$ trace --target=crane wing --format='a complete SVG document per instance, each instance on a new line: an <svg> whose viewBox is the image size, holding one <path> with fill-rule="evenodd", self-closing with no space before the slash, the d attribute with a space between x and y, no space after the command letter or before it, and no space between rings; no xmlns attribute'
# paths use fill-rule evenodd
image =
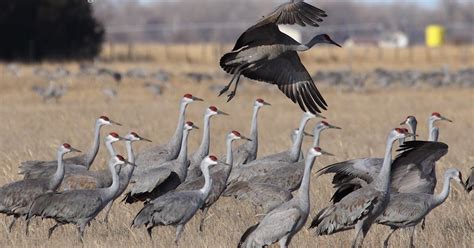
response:
<svg viewBox="0 0 474 248"><path fill-rule="evenodd" d="M266 215L255 230L253 237L257 244L269 245L274 243L294 230L300 218L302 218L300 210L296 208L280 209L277 208Z"/></svg>
<svg viewBox="0 0 474 248"><path fill-rule="evenodd" d="M399 194L392 194L388 205L382 215L377 218L377 223L381 224L394 225L407 225L411 223L415 223L419 221L429 212L430 208L430 200L426 198L432 197L427 194L421 194L401 193Z"/></svg>
<svg viewBox="0 0 474 248"><path fill-rule="evenodd" d="M242 74L248 78L265 82L278 85L278 88L289 98L295 103L298 103L300 107L303 111L309 111L313 113L320 113L319 107L325 110L327 109L327 104L317 88L311 77L302 63L295 51L289 51L274 59L266 61L255 68L244 70Z"/></svg>
<svg viewBox="0 0 474 248"><path fill-rule="evenodd" d="M279 6L271 13L257 22L256 27L269 23L280 24L286 24L290 25L297 24L301 26L305 26L308 25L318 27L318 23L323 21L322 17L327 17L326 12L305 2L302 0L293 0Z"/></svg>
<svg viewBox="0 0 474 248"><path fill-rule="evenodd" d="M371 188L362 188L349 194L338 202L331 206L320 211L312 221L310 228L316 228L315 232L318 235L327 235L352 228L358 221L365 218L372 210L377 203L381 193Z"/></svg>

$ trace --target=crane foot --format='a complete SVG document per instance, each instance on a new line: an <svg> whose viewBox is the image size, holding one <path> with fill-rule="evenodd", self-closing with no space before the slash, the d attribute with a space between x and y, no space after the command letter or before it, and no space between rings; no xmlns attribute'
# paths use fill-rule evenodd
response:
<svg viewBox="0 0 474 248"><path fill-rule="evenodd" d="M220 96L229 90L230 86L228 85L226 86L220 91L218 96Z"/></svg>
<svg viewBox="0 0 474 248"><path fill-rule="evenodd" d="M234 99L232 98L236 95L235 91L232 91L228 96L227 102L228 102L232 99Z"/></svg>

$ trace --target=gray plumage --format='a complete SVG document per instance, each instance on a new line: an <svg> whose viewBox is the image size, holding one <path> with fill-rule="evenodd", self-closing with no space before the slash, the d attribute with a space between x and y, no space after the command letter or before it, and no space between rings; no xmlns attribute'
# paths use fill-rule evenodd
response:
<svg viewBox="0 0 474 248"><path fill-rule="evenodd" d="M66 173L71 173L80 170L88 170L93 162L97 154L99 149L100 139L100 130L102 126L111 124L120 125L120 124L111 120L107 116L102 116L95 121L94 137L93 142L88 152L81 155L76 156L64 159L63 163L65 164ZM24 179L33 178L43 178L51 176L55 172L57 164L56 160L52 161L26 161L21 163L19 167L20 170L19 173L24 175Z"/></svg>
<svg viewBox="0 0 474 248"><path fill-rule="evenodd" d="M189 131L197 127L191 122L186 122L184 125L182 139L181 149L178 157L174 160L168 161L158 165L143 167L132 176L133 185L130 191L126 195L124 199L127 203L134 203L138 201L146 201L158 197L171 190L173 190L186 179L188 167L190 162L187 157L187 144Z"/></svg>
<svg viewBox="0 0 474 248"><path fill-rule="evenodd" d="M315 228L316 235L326 235L349 229L355 227L356 231L355 239L353 240L352 247L361 247L365 237L374 221L385 209L388 203L389 199L390 175L392 160L391 156L393 143L400 138L404 138L410 135L403 129L397 128L391 131L387 139L384 159L382 168L374 181L359 189L352 192L333 205L321 210L313 220L311 224L310 228Z"/></svg>
<svg viewBox="0 0 474 248"><path fill-rule="evenodd" d="M384 247L388 247L388 242L392 234L399 228L411 228L410 237L410 243L409 247L414 247L413 240L414 228L419 223L435 208L442 204L448 197L450 189L450 180L454 179L462 185L461 173L456 168L449 168L444 175L444 183L442 191L438 194L416 193L405 193L391 194L389 202L383 214L378 217L376 221L379 224L390 226L392 230L384 241Z"/></svg>
<svg viewBox="0 0 474 248"><path fill-rule="evenodd" d="M53 219L58 223L49 229L48 238L52 233L58 226L66 224L75 224L78 228L79 239L82 241L84 231L87 224L98 215L99 212L114 198L118 191L119 187L119 178L117 172L123 164L129 164L121 155L116 155L109 160L109 168L113 178L113 182L108 188L104 188L89 190L76 190L60 192L53 192L44 194L36 198L29 209L27 217L27 221L36 216L49 219Z"/></svg>
<svg viewBox="0 0 474 248"><path fill-rule="evenodd" d="M270 106L270 104L259 98L255 102L253 108L253 112L251 125L250 136L251 141L248 141L241 145L237 147L234 151L233 159L234 158L233 168L236 168L243 164L245 164L255 160L257 158L258 146L258 115L260 108L266 105Z"/></svg>
<svg viewBox="0 0 474 248"><path fill-rule="evenodd" d="M82 189L89 189L104 188L109 186L112 182L112 177L109 170L102 170L94 171L83 169L75 169L79 167L76 165L72 165L74 166L69 166L75 170L66 171L63 182L60 187L61 191L69 190ZM105 145L109 153L110 157L116 156L116 153L112 143L122 140L126 140L115 132L111 132L105 138Z"/></svg>
<svg viewBox="0 0 474 248"><path fill-rule="evenodd" d="M152 234L152 230L155 226L170 225L176 226L176 236L175 241L177 244L185 225L204 204L211 190L212 184L212 180L209 173L209 166L216 165L217 163L217 158L211 155L202 160L201 166L205 183L201 189L189 191L176 191L170 192L155 199L143 207L133 220L132 226L138 228L142 226L145 226L151 239Z"/></svg>
<svg viewBox="0 0 474 248"><path fill-rule="evenodd" d="M226 187L228 178L233 167L233 160L232 141L240 139L246 139L250 141L249 139L243 136L237 131L231 131L226 137L226 144L227 150L225 163L220 162L214 167L210 171L210 176L212 180L212 185L210 193L201 209L203 213L202 212L199 228L201 232L203 229L204 221L206 216L209 209L219 198L225 189ZM203 187L205 181L203 177L199 177L194 180L186 182L177 187L177 191L185 191L196 190Z"/></svg>
<svg viewBox="0 0 474 248"><path fill-rule="evenodd" d="M309 188L312 168L316 157L327 153L316 147L309 150L305 163L305 170L302 185L296 196L289 201L284 203L265 215L261 222L256 226L251 227L245 232L240 241L238 247L246 247L246 248L267 246L277 242L279 242L281 247L287 247L296 233L304 226L308 217L310 209L310 203Z"/></svg>
<svg viewBox="0 0 474 248"><path fill-rule="evenodd" d="M173 160L177 158L179 153L181 149L181 144L183 132L183 128L185 123L185 112L188 105L189 104L195 101L202 101L202 99L196 97L190 94L185 94L181 100L180 105L179 115L178 122L175 132L170 141L166 144L155 146L145 150L144 152L137 154L136 163L138 166L134 173L140 173L141 169L150 166L156 166L164 162Z"/></svg>
<svg viewBox="0 0 474 248"><path fill-rule="evenodd" d="M10 232L16 220L16 219L27 214L28 212L28 208L36 197L43 193L56 191L59 186L60 185L64 175L64 167L63 158L64 154L73 151L79 151L69 146L71 145L65 143L58 148L56 169L55 173L48 178L25 179L5 185L0 188L0 213L8 215L13 215L14 218L8 228Z"/></svg>
<svg viewBox="0 0 474 248"><path fill-rule="evenodd" d="M232 79L219 95L225 93L234 82L234 88L228 96L229 102L235 95L241 75L251 79L277 85L281 91L304 111L308 111L315 114L320 112L319 108L327 110L327 104L316 87L311 77L300 60L297 51L304 51L308 50L317 43L326 43L339 46L325 34L316 36L306 44L301 44L282 32L278 28L278 24L292 24L318 26L317 22L322 21L322 17L326 16L325 12L300 0L294 1L280 5L277 9L241 34L231 52L225 54L220 60L220 65L223 70L233 75Z"/></svg>
<svg viewBox="0 0 474 248"><path fill-rule="evenodd" d="M295 141L289 150L274 154L258 159L234 169L231 173L228 184L230 186L234 183L241 181L248 181L255 176L264 175L268 173L277 167L272 166L276 163L293 163L298 161L300 157L301 147L304 135L303 131L306 125L309 120L315 118L316 116L308 112L304 112L302 116L299 127L300 131Z"/></svg>
<svg viewBox="0 0 474 248"><path fill-rule="evenodd" d="M198 149L193 153L189 155L189 159L190 163L187 172L186 181L193 180L201 176L202 174L200 168L201 161L209 154L210 142L210 121L212 116L219 115L228 115L228 114L218 109L214 106L209 106L211 107L207 108L204 114L203 133L201 143Z"/></svg>

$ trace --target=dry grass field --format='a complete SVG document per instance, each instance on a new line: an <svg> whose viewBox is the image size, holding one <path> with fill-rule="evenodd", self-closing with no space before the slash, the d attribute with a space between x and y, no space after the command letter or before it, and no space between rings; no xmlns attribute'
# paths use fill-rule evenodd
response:
<svg viewBox="0 0 474 248"><path fill-rule="evenodd" d="M216 105L231 116L218 116L212 120L211 152L219 155L224 153L224 135L231 130L238 130L245 134L249 133L252 104L255 98L260 97L271 103L271 107L262 109L259 122L259 156L274 153L288 148L290 144L290 130L297 127L301 113L298 107L290 102L281 93L258 84L248 84L238 91L236 98L230 104L208 89L208 83L196 84L173 78L172 86L161 97L154 97L142 87L142 81L127 79L119 86L118 97L110 102L104 101L101 90L105 85L114 85L110 78L71 78L68 92L57 104L52 102L45 103L29 89L35 84L45 84L45 80L31 75L31 66L23 67L25 72L18 78L4 73L0 74L0 158L2 162L0 169L0 185L22 178L17 173L20 161L35 159L46 160L53 159L57 146L65 141L82 150L86 150L92 138L94 119L103 113L124 125L120 127L105 127L102 133L116 131L122 134L133 130L159 144L167 141L173 133L177 119L179 98L188 92L205 99L205 103L194 103L188 109L187 118L202 126L202 116L205 106ZM383 155L385 139L390 129L397 126L408 115L418 116L420 138L427 139L427 116L435 110L452 119L455 123L440 123L440 140L449 144L449 153L438 162L436 169L439 178L447 168L455 167L466 173L474 163L474 136L472 132L474 123L474 90L450 88L428 89L395 89L377 90L360 93L346 93L323 87L322 92L329 105L329 110L324 113L330 123L341 126L343 130L329 130L322 134L321 147L337 156L317 158L314 171L326 165L352 158ZM426 218L426 230L417 229L415 243L419 247L474 247L474 196L466 194L459 185L453 182L450 196L445 203L436 209ZM204 232L197 233L197 218L193 218L187 226L180 242L179 247L235 247L244 230L259 221L250 203L223 198L210 210ZM128 205L116 202L112 210L108 227L96 220L86 229L84 247L174 247L174 227L154 228L154 244L149 240L144 229L130 229L130 223L142 204ZM47 230L54 222L37 220L32 223L29 237L25 236L22 221L17 224L12 233L8 233L6 226L10 219L0 216L0 247L80 247L74 226L59 227L51 239L47 240ZM348 247L354 234L350 231L318 238L304 228L293 240L291 247ZM313 177L311 183L311 217L328 203L332 191L329 175L318 178ZM383 240L389 229L383 226L373 226L365 242L365 247L381 247ZM391 237L391 247L406 247L408 234L402 230ZM102 147L92 169L100 169L105 167L106 150ZM190 151L195 151L200 141L202 129L190 135ZM190 65L180 66L176 70L207 70L208 66ZM140 152L150 144L137 144L136 151ZM130 65L113 64L107 66L122 69ZM173 69L169 63L161 63L155 66ZM310 145L309 138L302 147L305 153ZM317 120L308 123L307 132L312 129ZM72 71L78 70L76 64L68 64ZM119 151L124 152L123 145L118 143ZM437 188L441 189L442 179Z"/></svg>

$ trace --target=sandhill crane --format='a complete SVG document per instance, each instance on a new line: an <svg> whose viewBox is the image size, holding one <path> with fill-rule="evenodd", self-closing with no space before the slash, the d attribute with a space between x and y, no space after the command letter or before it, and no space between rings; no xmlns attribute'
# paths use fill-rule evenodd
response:
<svg viewBox="0 0 474 248"><path fill-rule="evenodd" d="M273 244L279 241L280 247L287 247L293 237L305 224L309 214L310 208L310 194L309 189L311 177L311 171L316 157L324 154L329 155L333 155L324 151L318 147L314 147L309 150L307 156L302 184L296 196L289 201L279 206L267 214L260 223L249 228L243 235L239 243L238 247L261 247Z"/></svg>
<svg viewBox="0 0 474 248"><path fill-rule="evenodd" d="M8 228L9 232L18 218L27 214L28 208L34 199L42 193L56 191L64 177L64 170L63 156L70 152L80 152L66 143L64 143L57 149L56 171L48 178L43 178L25 179L5 185L0 188L0 213L8 215L13 215L14 218Z"/></svg>
<svg viewBox="0 0 474 248"><path fill-rule="evenodd" d="M264 106L270 106L270 104L266 102L262 99L258 98L254 103L250 134L251 141L246 142L235 149L234 154L234 161L233 166L234 168L238 167L243 164L249 163L257 158L258 144L258 126L257 128L259 110Z"/></svg>
<svg viewBox="0 0 474 248"><path fill-rule="evenodd" d="M230 174L231 170L233 166L233 159L232 142L235 140L244 139L250 141L250 139L240 134L240 132L234 130L226 136L226 144L227 150L225 163L219 162L210 172L210 176L213 182L210 194L202 208L201 207L202 212L201 219L199 227L199 231L203 230L204 221L206 216L209 209L219 198L222 193L226 187L228 178ZM204 185L205 181L203 177L199 177L191 181L188 181L178 186L177 190L183 191L190 190L195 190L200 188Z"/></svg>
<svg viewBox="0 0 474 248"><path fill-rule="evenodd" d="M198 149L193 154L189 155L190 165L189 164L186 180L192 180L197 178L201 176L201 171L199 168L201 161L205 157L209 154L210 140L210 120L212 116L219 115L224 115L228 116L228 114L220 110L216 106L211 106L205 110L204 116L203 133L201 144Z"/></svg>
<svg viewBox="0 0 474 248"><path fill-rule="evenodd" d="M293 163L299 160L300 157L301 147L304 135L303 132L299 132L297 137L295 141L289 150L274 154L258 159L234 169L231 173L228 184L230 185L238 181L248 181L252 177L257 175L264 174L271 170L274 163L278 162L287 163ZM298 130L304 130L306 125L309 120L315 118L316 116L309 112L305 112L302 116Z"/></svg>
<svg viewBox="0 0 474 248"><path fill-rule="evenodd" d="M474 167L471 167L471 173L469 177L467 178L466 182L465 187L468 192L471 192L474 186Z"/></svg>
<svg viewBox="0 0 474 248"><path fill-rule="evenodd" d="M439 133L439 128L435 126L435 122L440 120L444 120L450 122L452 122L453 121L441 115L437 112L433 112L429 118L429 136L428 141L438 141Z"/></svg>
<svg viewBox="0 0 474 248"><path fill-rule="evenodd" d="M413 160L407 160L406 163L400 163L394 166L392 170L392 190L399 192L428 193L433 193L436 185L435 162L447 153L448 148L446 144L436 142L438 137L439 129L433 125L436 120L449 120L436 112L429 117L429 130L430 136L429 141L433 141L432 143L424 142L413 143L407 147L416 146L418 152L412 151L417 157L413 157ZM371 182L378 174L382 166L383 158L362 158L345 161L330 165L318 171L319 174L336 173L334 177L333 182L337 188L336 192L333 196L334 203L367 182ZM410 115L403 124L407 124L410 130L416 131L416 119Z"/></svg>
<svg viewBox="0 0 474 248"><path fill-rule="evenodd" d="M247 195L251 195L250 191L253 189L260 191L266 191L266 195L270 198L271 192L276 192L276 199L283 199L288 195L285 191L293 191L299 188L304 174L305 163L303 160L299 160L293 163L281 162L276 162L271 165L271 168L266 168L265 173L256 173L252 176L249 176L244 182L248 182L251 184L241 183L239 182L235 184L229 185L226 195L232 195L238 199L241 198L247 198ZM322 121L315 126L314 131L314 137L313 144L319 144L320 133L324 130L332 128L336 129L340 129L339 127L332 125L325 121ZM253 205L260 205L260 198ZM245 184L250 187L245 188ZM239 194L245 194L242 196ZM273 186L266 186L271 185Z"/></svg>
<svg viewBox="0 0 474 248"><path fill-rule="evenodd" d="M112 182L112 178L110 174L107 170L103 170L95 171L87 170L82 167L75 165L70 165L66 170L65 175L60 187L61 191L67 190L78 189L90 189L101 188L109 186ZM112 144L118 141L126 139L114 132L110 132L105 138L105 145L109 153L110 157L112 157L116 155L115 149L113 148Z"/></svg>
<svg viewBox="0 0 474 248"><path fill-rule="evenodd" d="M127 203L133 203L139 201L143 201L155 198L169 191L174 189L186 179L188 167L190 163L187 156L187 141L189 132L193 129L197 129L199 128L189 121L184 124L181 148L179 155L175 160L165 162L159 165L145 167L138 173L134 173L132 177L133 186L129 193L128 192L124 199Z"/></svg>
<svg viewBox="0 0 474 248"><path fill-rule="evenodd" d="M89 169L93 162L98 152L100 143L100 130L102 126L114 124L115 125L122 125L114 121L113 121L106 116L101 116L96 120L95 124L94 133L94 137L93 142L88 152L82 155L76 156L70 158L64 159L63 164L64 162L66 169L66 173L70 167L84 167L85 170ZM24 174L24 179L29 178L48 177L53 174L55 170L57 165L57 160L53 161L28 161L22 162L20 166L20 174Z"/></svg>
<svg viewBox="0 0 474 248"><path fill-rule="evenodd" d="M320 136L321 132L327 129L341 129L340 127L330 124L326 121L319 121L321 122L317 123L313 130L313 147L319 147L320 140Z"/></svg>
<svg viewBox="0 0 474 248"><path fill-rule="evenodd" d="M119 189L119 177L117 170L121 169L122 165L128 164L135 165L127 161L120 155L117 155L109 159L108 166L113 179L112 183L109 187L89 190L75 190L59 192L52 192L43 194L37 197L30 206L27 217L27 223L33 216L40 216L41 218L54 219L57 223L49 229L48 238L52 235L53 231L59 226L66 224L75 224L77 227L80 241L82 242L84 231L87 224L98 215L98 214L116 195Z"/></svg>
<svg viewBox="0 0 474 248"><path fill-rule="evenodd" d="M161 145L150 148L141 153L137 154L136 163L138 165L134 173L141 171L141 167L145 167L154 165L158 165L166 161L173 160L177 158L181 148L182 137L183 133L183 129L185 122L185 113L187 106L191 103L195 101L203 101L203 99L194 96L190 94L185 94L180 102L180 106L178 122L175 132L170 141L166 144Z"/></svg>
<svg viewBox="0 0 474 248"><path fill-rule="evenodd" d="M390 179L392 159L392 147L394 142L400 138L404 138L412 136L406 129L395 128L388 135L382 169L373 182L357 190L352 192L333 205L321 210L313 220L311 224L310 228L315 228L316 235L328 235L354 227L356 230L356 235L351 247L362 247L364 239L375 219L383 212L389 201Z"/></svg>
<svg viewBox="0 0 474 248"><path fill-rule="evenodd" d="M235 96L241 74L251 79L278 85L280 90L295 103L298 103L301 109L313 113L320 113L319 108L327 110L327 104L316 87L310 75L300 60L297 51L307 51L317 43L326 43L341 47L326 34L316 35L312 40L305 44L301 44L278 29L278 24L292 24L318 26L317 22L321 22L326 15L325 11L319 9L300 0L294 0L280 6L273 12L248 29L240 36L231 52L225 54L220 60L220 66L226 72L234 75L228 85L218 95L225 93L234 82L234 89L228 96L228 102Z"/></svg>
<svg viewBox="0 0 474 248"><path fill-rule="evenodd" d="M102 92L105 97L106 102L109 102L116 97L117 97L118 93L116 89L107 87L108 88L104 88L103 87Z"/></svg>
<svg viewBox="0 0 474 248"><path fill-rule="evenodd" d="M408 115L404 121L399 124L402 125L406 124L408 128L409 132L415 134L415 136L412 137L412 140L416 140L416 133L417 124L418 124L416 119L415 116L409 115L409 117ZM398 141L400 142L400 146L406 140L402 139Z"/></svg>
<svg viewBox="0 0 474 248"><path fill-rule="evenodd" d="M414 247L413 241L415 226L425 218L430 212L432 210L442 204L448 197L450 189L450 180L454 179L463 186L462 177L460 171L455 168L445 170L443 187L442 191L438 194L414 193L401 193L391 194L389 202L383 214L378 217L376 221L379 224L390 226L392 230L389 234L384 242L384 247L388 247L388 241L393 233L400 228L410 228L410 247Z"/></svg>
<svg viewBox="0 0 474 248"><path fill-rule="evenodd" d="M155 226L170 225L176 226L176 232L175 243L177 244L185 225L205 203L211 191L213 181L210 176L209 167L218 163L217 158L213 154L203 159L201 163L202 174L205 180L203 187L197 190L185 191L176 191L170 192L155 199L143 207L133 220L132 226L138 228L144 225L147 229L148 234L152 239L152 230Z"/></svg>

